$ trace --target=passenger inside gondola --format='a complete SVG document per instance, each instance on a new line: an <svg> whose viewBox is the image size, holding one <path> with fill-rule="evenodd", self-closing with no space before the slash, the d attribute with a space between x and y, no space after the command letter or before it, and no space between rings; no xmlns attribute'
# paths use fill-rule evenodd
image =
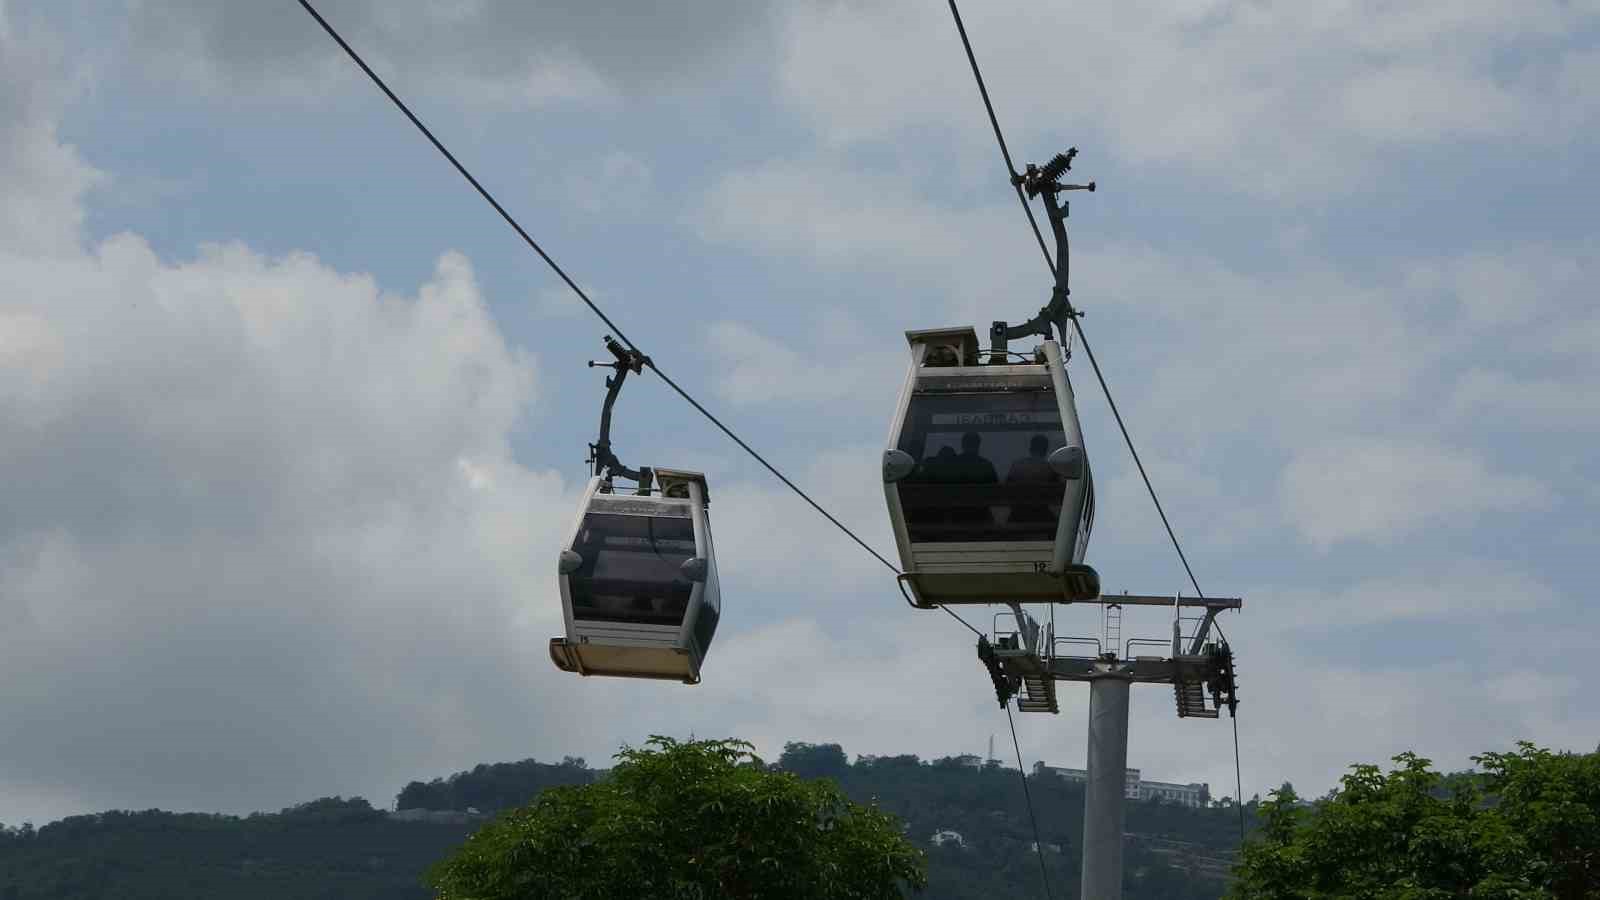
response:
<svg viewBox="0 0 1600 900"><path fill-rule="evenodd" d="M1011 466L1006 478L1006 483L1019 485L1036 484L1042 488L1041 494L1049 494L1052 490L1043 486L1060 484L1061 478L1050 466L1047 459L1051 447L1049 439L1044 434L1036 434L1029 441L1028 456L1016 460ZM1016 503L1011 510L1010 521L1018 523L1035 522L1054 522L1059 512L1059 504Z"/></svg>
<svg viewBox="0 0 1600 900"><path fill-rule="evenodd" d="M1053 541L1066 484L1048 463L1049 453L1067 443L1050 394L1042 392L1019 395L914 395L898 447L920 463L899 483L900 498L912 542Z"/></svg>
<svg viewBox="0 0 1600 900"><path fill-rule="evenodd" d="M679 567L696 553L692 522L687 518L590 513L585 520L574 549L584 561L570 577L574 618L650 624L681 624L693 587Z"/></svg>
<svg viewBox="0 0 1600 900"><path fill-rule="evenodd" d="M994 465L979 453L983 437L975 431L966 431L961 438L962 452L957 458L960 465L960 482L970 484L991 484L999 481Z"/></svg>

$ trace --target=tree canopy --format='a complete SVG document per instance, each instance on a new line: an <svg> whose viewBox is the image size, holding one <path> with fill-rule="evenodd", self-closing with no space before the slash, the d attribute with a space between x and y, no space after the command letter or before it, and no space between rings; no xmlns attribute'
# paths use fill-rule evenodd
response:
<svg viewBox="0 0 1600 900"><path fill-rule="evenodd" d="M532 804L509 812L483 828L429 874L440 900L518 900L621 897L700 898L740 897L787 898L901 898L903 886L919 890L926 882L924 856L902 836L898 820L878 809L853 803L832 783L767 769L754 755L750 744L735 740L677 741L656 735L642 748L623 748L610 775L594 784L548 788Z"/></svg>
<svg viewBox="0 0 1600 900"><path fill-rule="evenodd" d="M1600 895L1600 754L1558 754L1522 742L1516 752L1474 756L1483 770L1475 777L1444 777L1430 768L1430 761L1409 753L1394 757L1395 768L1385 774L1373 765L1355 765L1338 790L1315 805L1304 804L1287 784L1260 806L1262 828L1244 849L1230 896L1239 900L1263 898L1372 898L1376 900L1432 900L1436 898L1582 898Z"/></svg>

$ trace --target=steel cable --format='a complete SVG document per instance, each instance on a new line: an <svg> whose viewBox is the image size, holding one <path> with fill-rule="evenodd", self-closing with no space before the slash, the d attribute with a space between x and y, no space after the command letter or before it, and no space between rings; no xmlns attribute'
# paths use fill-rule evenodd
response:
<svg viewBox="0 0 1600 900"><path fill-rule="evenodd" d="M1009 179L1023 207L1034 235L1053 277L1057 271L1057 265L1044 242L1034 212L1025 195L977 61L955 0L947 0L1006 167ZM1200 599L1205 597L1150 479L1098 363L1078 315L1072 315L1072 322L1105 398L1169 538L1191 583ZM1232 715L1236 774L1236 793L1241 793L1240 758L1236 715ZM1245 836L1242 800L1239 796L1241 843Z"/></svg>
<svg viewBox="0 0 1600 900"><path fill-rule="evenodd" d="M522 239L607 327L631 350L643 353L520 224L446 147L323 16L306 0L297 1L369 78L427 139L435 148ZM649 357L645 355L645 363L663 382L803 500L879 562L898 575L900 570L793 482L659 368Z"/></svg>
<svg viewBox="0 0 1600 900"><path fill-rule="evenodd" d="M900 570L811 497L659 368L583 290L449 150L308 0L297 0L303 8L434 147L542 260L617 337L628 348L644 356L644 363L670 388L792 491L875 559L899 576ZM1035 846L1048 899L1049 889L1036 822L1009 706L1007 713L1017 754L1024 792L1035 837ZM981 632L948 607L940 605L941 609L973 633L982 636ZM1018 195L1026 208L1026 200L1018 187ZM1005 146L996 123L996 135ZM1042 250L1044 245L1034 226Z"/></svg>

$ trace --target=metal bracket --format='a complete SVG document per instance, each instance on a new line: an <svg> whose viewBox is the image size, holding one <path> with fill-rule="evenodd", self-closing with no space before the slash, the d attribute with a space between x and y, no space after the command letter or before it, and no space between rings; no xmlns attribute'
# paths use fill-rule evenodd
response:
<svg viewBox="0 0 1600 900"><path fill-rule="evenodd" d="M1084 314L1072 306L1068 284L1070 269L1070 249L1065 223L1070 207L1058 199L1057 194L1064 191L1086 190L1092 192L1096 191L1096 183L1092 181L1086 184L1064 184L1057 179L1070 169L1078 149L1070 147L1066 153L1059 154L1043 166L1027 165L1024 173L1013 177L1013 184L1025 190L1028 197L1042 196L1056 245L1055 266L1055 281L1049 303L1032 318L1020 325L1010 327L1005 321L995 321L990 328L991 358L1004 361L1007 341L1037 334L1049 340L1058 333L1063 344L1069 340L1070 321Z"/></svg>
<svg viewBox="0 0 1600 900"><path fill-rule="evenodd" d="M990 675L1000 707L1005 707L1021 687L1021 677L1008 674L1003 670L992 646L986 636L980 635L977 644L977 653Z"/></svg>
<svg viewBox="0 0 1600 900"><path fill-rule="evenodd" d="M650 364L650 359L638 350L624 347L609 335L604 335L605 346L615 359L611 362L589 361L587 366L611 368L616 374L605 379L607 391L602 408L598 440L590 445L590 457L585 461L592 465L594 475L604 478L608 487L612 478L616 475L637 483L636 493L649 494L654 476L649 468L630 469L622 464L611 449L610 432L613 408L628 373L642 373L643 367Z"/></svg>

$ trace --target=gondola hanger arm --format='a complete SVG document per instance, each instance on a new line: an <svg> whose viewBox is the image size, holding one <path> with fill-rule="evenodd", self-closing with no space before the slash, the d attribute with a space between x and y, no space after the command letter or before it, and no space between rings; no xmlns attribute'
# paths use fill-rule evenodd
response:
<svg viewBox="0 0 1600 900"><path fill-rule="evenodd" d="M609 482L612 477L618 476L637 482L637 493L646 494L650 492L653 476L650 468L631 469L622 464L611 449L610 431L614 405L629 372L642 373L643 367L650 364L649 358L636 349L625 347L607 334L604 338L606 348L614 356L614 361L589 361L587 366L611 368L616 373L605 378L607 392L603 402L598 440L590 445L591 454L588 462L592 464L594 475L605 478Z"/></svg>
<svg viewBox="0 0 1600 900"><path fill-rule="evenodd" d="M1061 192L1080 190L1095 192L1097 183L1067 184L1058 180L1068 171L1077 152L1077 148L1069 148L1065 153L1059 154L1043 166L1028 164L1024 172L1013 176L1013 185L1026 191L1028 197L1042 196L1056 245L1055 281L1050 302L1033 317L1020 325L1012 326L1001 320L991 324L991 351L996 357L1004 361L1007 341L1031 335L1039 335L1049 339L1059 336L1063 344L1067 342L1072 320L1084 314L1071 305L1068 283L1070 268L1070 247L1065 225L1069 207L1056 196Z"/></svg>

